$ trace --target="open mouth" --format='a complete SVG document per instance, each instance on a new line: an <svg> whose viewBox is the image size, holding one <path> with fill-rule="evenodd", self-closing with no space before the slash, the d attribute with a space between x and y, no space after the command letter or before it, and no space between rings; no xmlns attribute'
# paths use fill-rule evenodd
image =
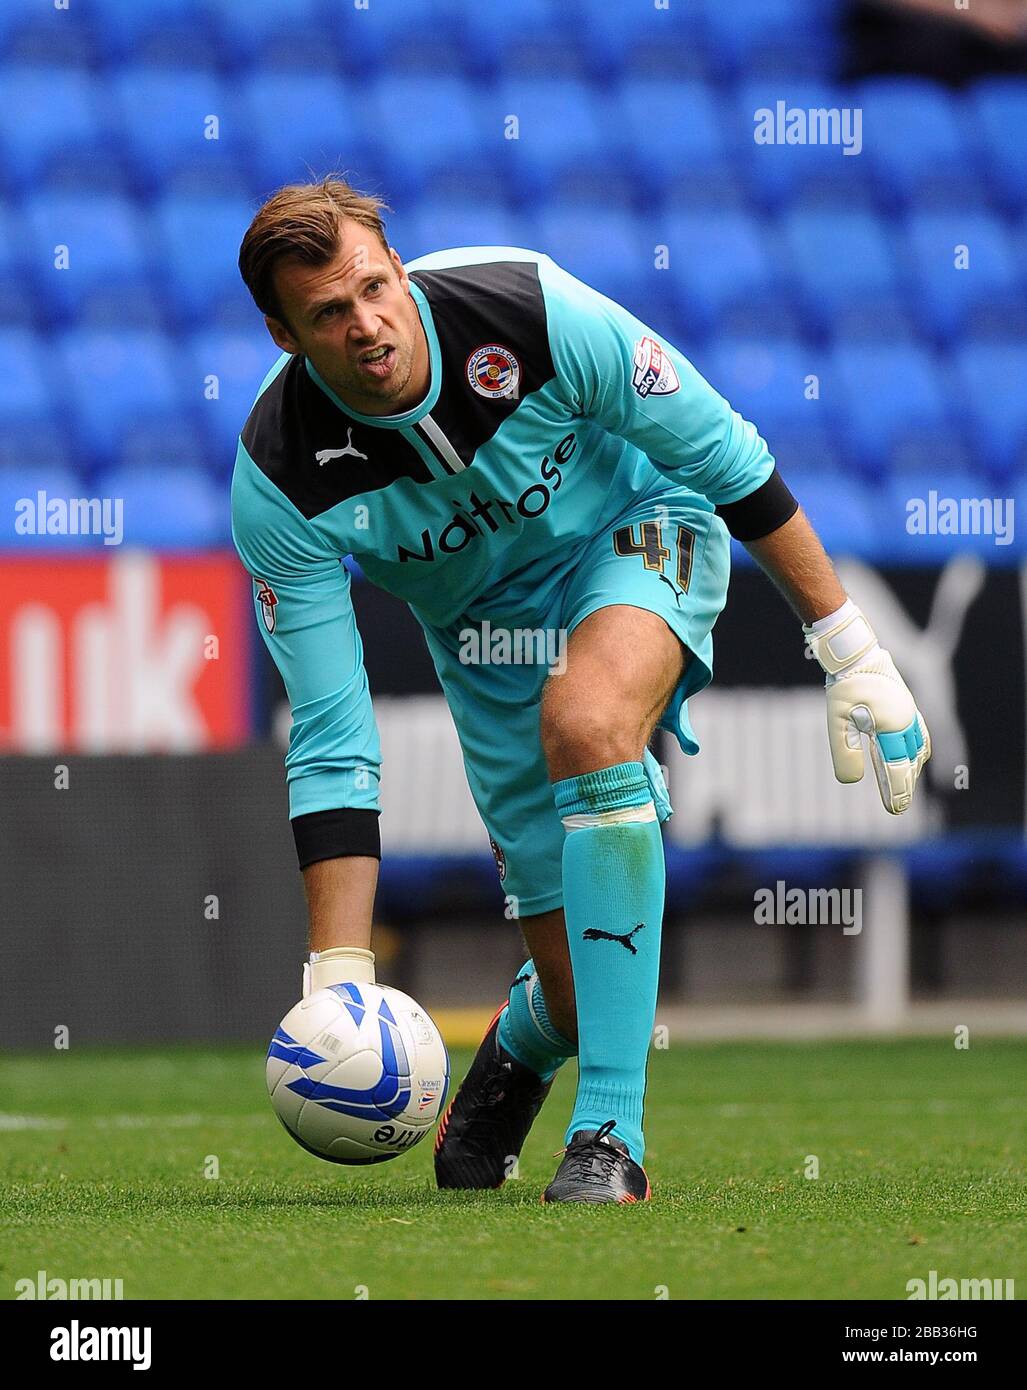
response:
<svg viewBox="0 0 1027 1390"><path fill-rule="evenodd" d="M376 376L383 376L388 374L392 367L395 355L395 349L390 345L384 345L361 354L358 360L360 368L364 371Z"/></svg>

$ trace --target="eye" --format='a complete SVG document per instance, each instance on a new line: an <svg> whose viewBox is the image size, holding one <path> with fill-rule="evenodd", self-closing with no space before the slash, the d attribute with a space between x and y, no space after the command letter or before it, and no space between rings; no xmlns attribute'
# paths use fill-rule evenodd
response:
<svg viewBox="0 0 1027 1390"><path fill-rule="evenodd" d="M377 292L378 289L384 286L385 282L380 279L370 282L368 288L369 292Z"/></svg>

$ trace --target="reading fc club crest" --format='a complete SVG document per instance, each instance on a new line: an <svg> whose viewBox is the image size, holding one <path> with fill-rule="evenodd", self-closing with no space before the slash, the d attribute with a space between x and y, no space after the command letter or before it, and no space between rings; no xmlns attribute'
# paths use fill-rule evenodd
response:
<svg viewBox="0 0 1027 1390"><path fill-rule="evenodd" d="M469 355L466 365L466 374L468 383L476 393L486 398L499 399L516 396L520 378L520 363L509 349L497 344L481 346Z"/></svg>
<svg viewBox="0 0 1027 1390"><path fill-rule="evenodd" d="M263 622L268 633L273 635L276 625L276 616L275 609L278 602L277 596L267 582L254 576L254 582L257 587L256 598L260 603Z"/></svg>
<svg viewBox="0 0 1027 1390"><path fill-rule="evenodd" d="M632 385L637 394L644 399L650 395L672 394L680 388L680 382L673 364L663 347L652 337L644 336L635 345L633 361L634 366Z"/></svg>

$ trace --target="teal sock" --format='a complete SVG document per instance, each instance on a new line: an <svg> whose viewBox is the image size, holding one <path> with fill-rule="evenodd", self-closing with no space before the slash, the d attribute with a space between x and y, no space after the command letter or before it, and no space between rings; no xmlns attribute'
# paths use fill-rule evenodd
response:
<svg viewBox="0 0 1027 1390"><path fill-rule="evenodd" d="M533 961L529 959L521 969L510 989L508 1004L501 1014L498 1033L500 1044L519 1061L538 1073L545 1082L550 1081L564 1061L576 1054L576 1046L562 1036L551 1023L541 986Z"/></svg>
<svg viewBox="0 0 1027 1390"><path fill-rule="evenodd" d="M644 1153L642 1121L648 1054L655 1016L665 887L664 843L642 762L620 764L554 783L554 798L567 832L562 861L565 918L577 1005L579 1058L579 1079L575 1105L565 1142L579 1129L597 1129L610 1118L616 1121L614 1133L625 1143L634 1161L641 1163Z"/></svg>

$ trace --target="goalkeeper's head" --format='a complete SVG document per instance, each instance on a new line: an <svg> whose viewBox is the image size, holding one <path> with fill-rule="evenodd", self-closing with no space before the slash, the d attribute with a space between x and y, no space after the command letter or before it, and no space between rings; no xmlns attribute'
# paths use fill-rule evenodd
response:
<svg viewBox="0 0 1027 1390"><path fill-rule="evenodd" d="M430 374L428 346L401 259L387 241L382 215L387 205L374 195L360 193L333 173L314 183L288 185L276 191L259 209L241 241L239 270L277 346L290 353L305 355L326 384L355 412L371 415L395 414L417 405L428 389Z"/></svg>

